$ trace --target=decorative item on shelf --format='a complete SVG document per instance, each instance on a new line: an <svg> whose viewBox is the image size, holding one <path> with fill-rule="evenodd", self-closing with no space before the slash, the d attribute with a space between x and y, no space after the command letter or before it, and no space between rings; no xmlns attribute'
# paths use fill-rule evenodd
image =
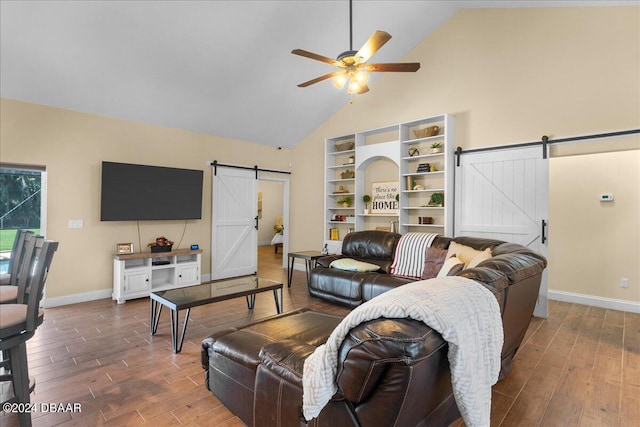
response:
<svg viewBox="0 0 640 427"><path fill-rule="evenodd" d="M440 129L438 126L432 126L422 129L418 129L413 131L416 138L422 138L429 137L437 135Z"/></svg>
<svg viewBox="0 0 640 427"><path fill-rule="evenodd" d="M420 154L419 149L415 147L413 147L408 150L408 154L410 157L419 156Z"/></svg>
<svg viewBox="0 0 640 427"><path fill-rule="evenodd" d="M390 221L390 224L389 231L393 233L397 233L398 231L398 221L393 220L395 221Z"/></svg>
<svg viewBox="0 0 640 427"><path fill-rule="evenodd" d="M413 187L413 177L411 176L407 176L405 177L406 183L405 182L406 186L405 188L408 190L411 190Z"/></svg>
<svg viewBox="0 0 640 427"><path fill-rule="evenodd" d="M117 253L120 254L130 254L134 252L134 250L133 243L118 243L117 246Z"/></svg>
<svg viewBox="0 0 640 427"><path fill-rule="evenodd" d="M354 141L342 141L340 142L336 142L335 145L335 150L336 152L340 152L344 151L351 150L353 149L355 144Z"/></svg>
<svg viewBox="0 0 640 427"><path fill-rule="evenodd" d="M328 245L325 243L321 251L321 254L324 255L328 255Z"/></svg>
<svg viewBox="0 0 640 427"><path fill-rule="evenodd" d="M350 196L345 196L335 201L339 205L340 205L345 208L351 207L353 203L353 198Z"/></svg>
<svg viewBox="0 0 640 427"><path fill-rule="evenodd" d="M350 179L355 177L355 172L348 169L340 173L341 179Z"/></svg>
<svg viewBox="0 0 640 427"><path fill-rule="evenodd" d="M366 194L364 194L362 199L365 204L364 213L366 215L370 214L369 213L368 204L371 200L371 199L370 195Z"/></svg>
<svg viewBox="0 0 640 427"><path fill-rule="evenodd" d="M440 207L444 206L444 194L442 193L433 193L431 196L428 206L433 207Z"/></svg>
<svg viewBox="0 0 640 427"><path fill-rule="evenodd" d="M347 220L347 216L345 215L337 214L333 214L331 220L331 221L338 222L344 222Z"/></svg>
<svg viewBox="0 0 640 427"><path fill-rule="evenodd" d="M413 188L413 190L417 191L422 190L426 189L425 188L424 186L420 184L416 184Z"/></svg>
<svg viewBox="0 0 640 427"><path fill-rule="evenodd" d="M430 172L431 167L429 163L420 163L417 168L416 172L419 173L426 172Z"/></svg>
<svg viewBox="0 0 640 427"><path fill-rule="evenodd" d="M354 164L355 162L355 157L354 155L350 155L348 158L347 164Z"/></svg>
<svg viewBox="0 0 640 427"><path fill-rule="evenodd" d="M435 164L431 164L430 167L430 172L436 172L437 170L437 166Z"/></svg>
<svg viewBox="0 0 640 427"><path fill-rule="evenodd" d="M430 147L431 149L431 153L435 154L439 153L442 153L443 149L443 147L442 143L438 142L434 142Z"/></svg>
<svg viewBox="0 0 640 427"><path fill-rule="evenodd" d="M151 252L169 252L172 250L172 246L174 242L170 240L163 236L160 236L155 239L155 241L147 244L148 247L150 248Z"/></svg>
<svg viewBox="0 0 640 427"><path fill-rule="evenodd" d="M332 240L339 240L339 233L338 228L332 228L330 229L329 230L329 239Z"/></svg>
<svg viewBox="0 0 640 427"><path fill-rule="evenodd" d="M418 224L426 225L429 224L433 224L433 218L431 217L418 217Z"/></svg>
<svg viewBox="0 0 640 427"><path fill-rule="evenodd" d="M333 194L340 194L349 193L349 191L348 190L343 187L345 186L340 185L338 189L339 190L334 191Z"/></svg>
<svg viewBox="0 0 640 427"><path fill-rule="evenodd" d="M352 227L348 227L347 230L347 234L354 232L356 230Z"/></svg>

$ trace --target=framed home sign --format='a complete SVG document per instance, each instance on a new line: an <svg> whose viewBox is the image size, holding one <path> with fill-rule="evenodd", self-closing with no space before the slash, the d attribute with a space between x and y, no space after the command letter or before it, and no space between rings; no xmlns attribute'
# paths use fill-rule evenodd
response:
<svg viewBox="0 0 640 427"><path fill-rule="evenodd" d="M372 205L371 214L397 214L399 204L397 198L399 194L399 181L386 181L384 182L373 182L371 185L371 207Z"/></svg>

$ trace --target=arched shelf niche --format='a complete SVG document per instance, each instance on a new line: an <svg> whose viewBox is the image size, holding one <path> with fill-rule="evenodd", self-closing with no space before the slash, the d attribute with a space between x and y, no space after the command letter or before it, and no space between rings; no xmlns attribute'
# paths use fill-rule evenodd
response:
<svg viewBox="0 0 640 427"><path fill-rule="evenodd" d="M374 229L377 227L390 227L390 221L398 221L398 215L389 214L383 215L364 214L365 203L361 198L366 194L371 194L371 187L373 182L393 181L397 182L399 177L400 165L399 147L396 143L393 151L385 150L373 150L370 148L381 148L375 146L389 145L387 144L375 144L356 148L356 168L355 199L356 230L361 230ZM361 152L360 148L364 148L364 153ZM371 204L367 207L371 208Z"/></svg>

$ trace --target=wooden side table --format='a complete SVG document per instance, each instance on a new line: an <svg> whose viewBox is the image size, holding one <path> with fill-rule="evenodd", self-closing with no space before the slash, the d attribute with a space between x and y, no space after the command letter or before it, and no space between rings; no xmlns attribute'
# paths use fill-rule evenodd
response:
<svg viewBox="0 0 640 427"><path fill-rule="evenodd" d="M321 253L320 251L302 251L300 252L288 252L288 287L292 286L291 285L293 272L294 263L296 258L304 259L306 272L307 284L309 284L310 274L310 270L315 267L318 259L326 255Z"/></svg>

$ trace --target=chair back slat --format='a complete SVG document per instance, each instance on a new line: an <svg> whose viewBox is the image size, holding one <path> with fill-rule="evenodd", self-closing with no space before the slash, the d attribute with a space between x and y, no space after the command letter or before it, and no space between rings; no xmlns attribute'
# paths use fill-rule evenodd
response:
<svg viewBox="0 0 640 427"><path fill-rule="evenodd" d="M26 327L26 331L36 331L40 302L42 298L43 291L54 254L58 247L59 242L53 241L36 239L40 241L35 245L38 249L29 275L28 286Z"/></svg>
<svg viewBox="0 0 640 427"><path fill-rule="evenodd" d="M10 276L10 285L17 285L17 281L20 269L23 261L25 245L27 236L32 236L35 234L31 231L27 230L19 230L16 235L9 262L7 271Z"/></svg>
<svg viewBox="0 0 640 427"><path fill-rule="evenodd" d="M24 249L20 263L20 267L18 271L15 284L18 286L17 301L18 304L26 304L27 287L29 286L29 280L30 272L36 259L36 245L38 240L43 241L45 237L28 234L25 237Z"/></svg>

